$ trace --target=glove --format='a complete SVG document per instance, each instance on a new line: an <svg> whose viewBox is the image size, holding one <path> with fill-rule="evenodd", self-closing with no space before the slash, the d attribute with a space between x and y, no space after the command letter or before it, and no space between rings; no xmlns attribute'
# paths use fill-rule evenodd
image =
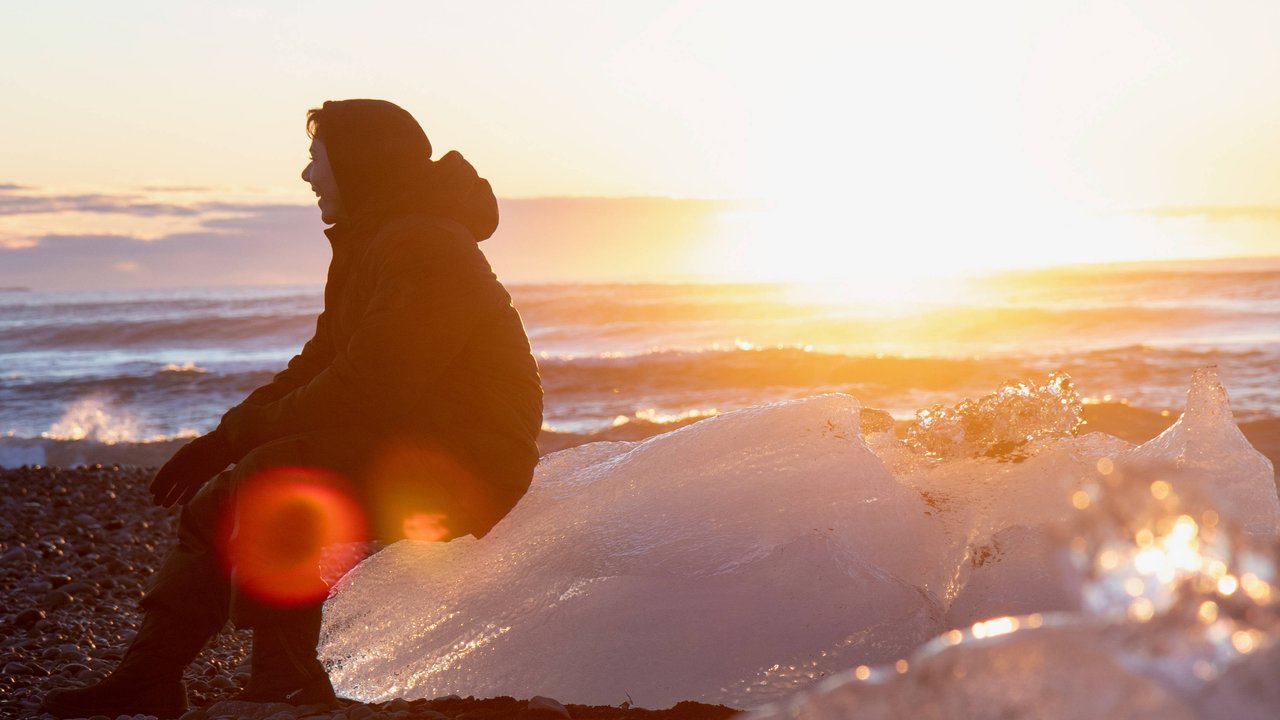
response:
<svg viewBox="0 0 1280 720"><path fill-rule="evenodd" d="M235 460L226 438L219 429L191 441L182 447L160 468L150 486L154 504L165 507L186 503L212 478Z"/></svg>

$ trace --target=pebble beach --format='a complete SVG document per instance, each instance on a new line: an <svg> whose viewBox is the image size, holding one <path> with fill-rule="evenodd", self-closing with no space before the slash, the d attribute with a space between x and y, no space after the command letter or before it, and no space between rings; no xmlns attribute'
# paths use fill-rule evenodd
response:
<svg viewBox="0 0 1280 720"><path fill-rule="evenodd" d="M82 686L106 675L119 662L141 616L136 606L147 580L172 542L179 511L152 506L147 490L154 469L93 465L73 468L33 467L0 470L0 568L0 719L50 718L39 710L41 697L52 688ZM251 632L227 627L188 669L186 679L191 707L184 720L326 718L350 720L402 719L456 720L628 718L634 720L718 720L736 713L734 709L689 702L660 711L635 708L563 705L552 698L446 698L366 704L343 700L337 709L229 701L248 682Z"/></svg>

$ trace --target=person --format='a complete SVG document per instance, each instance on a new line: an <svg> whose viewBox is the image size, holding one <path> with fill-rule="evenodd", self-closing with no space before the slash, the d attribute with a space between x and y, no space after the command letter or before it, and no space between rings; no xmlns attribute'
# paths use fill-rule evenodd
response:
<svg viewBox="0 0 1280 720"><path fill-rule="evenodd" d="M188 708L182 672L228 621L253 629L250 679L237 700L331 704L335 693L316 655L326 586L318 571L323 545L362 538L445 540L467 534L482 536L513 507L531 482L542 415L542 393L538 371L520 318L477 244L496 232L498 205L488 182L456 151L431 161L432 145L414 117L389 101L358 99L326 102L306 115L312 158L301 175L315 193L333 253L314 335L273 379L224 414L217 429L186 444L157 472L150 488L158 505L181 504L176 544L149 583L141 626L116 670L93 686L50 691L42 709L60 717L132 714L178 716Z"/></svg>

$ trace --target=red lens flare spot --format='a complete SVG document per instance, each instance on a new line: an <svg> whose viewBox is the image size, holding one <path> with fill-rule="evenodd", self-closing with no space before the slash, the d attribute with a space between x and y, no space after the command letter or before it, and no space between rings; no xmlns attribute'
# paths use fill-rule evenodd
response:
<svg viewBox="0 0 1280 720"><path fill-rule="evenodd" d="M237 490L237 500L226 516L230 532L222 536L229 538L223 554L223 560L239 590L262 602L277 605L304 604L324 599L329 588L319 575L322 552L326 546L364 541L367 537L366 522L360 505L353 498L342 478L332 473L310 468L287 467L269 469L247 479Z"/></svg>

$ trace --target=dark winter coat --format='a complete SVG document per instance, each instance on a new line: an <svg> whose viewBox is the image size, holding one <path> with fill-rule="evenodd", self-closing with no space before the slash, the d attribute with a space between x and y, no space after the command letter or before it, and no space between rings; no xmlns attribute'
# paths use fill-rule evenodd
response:
<svg viewBox="0 0 1280 720"><path fill-rule="evenodd" d="M325 231L334 251L314 336L275 378L225 414L220 427L237 458L270 441L297 434L346 428L387 439L382 451L402 457L401 466L390 471L405 475L403 457L422 457L415 482L425 486L441 483L431 466L442 453L468 476L467 487L446 488L449 497L468 496L465 509L445 508L448 513L467 517L452 521L450 535L486 532L526 491L538 456L536 442L542 419L542 389L526 333L509 297L476 244L492 234L497 225L497 203L488 185L459 154L451 152L431 165L429 182L403 193L374 194L346 220ZM339 159L352 156L352 143L333 142L325 135L344 199L356 170ZM386 458L369 457L371 468Z"/></svg>

